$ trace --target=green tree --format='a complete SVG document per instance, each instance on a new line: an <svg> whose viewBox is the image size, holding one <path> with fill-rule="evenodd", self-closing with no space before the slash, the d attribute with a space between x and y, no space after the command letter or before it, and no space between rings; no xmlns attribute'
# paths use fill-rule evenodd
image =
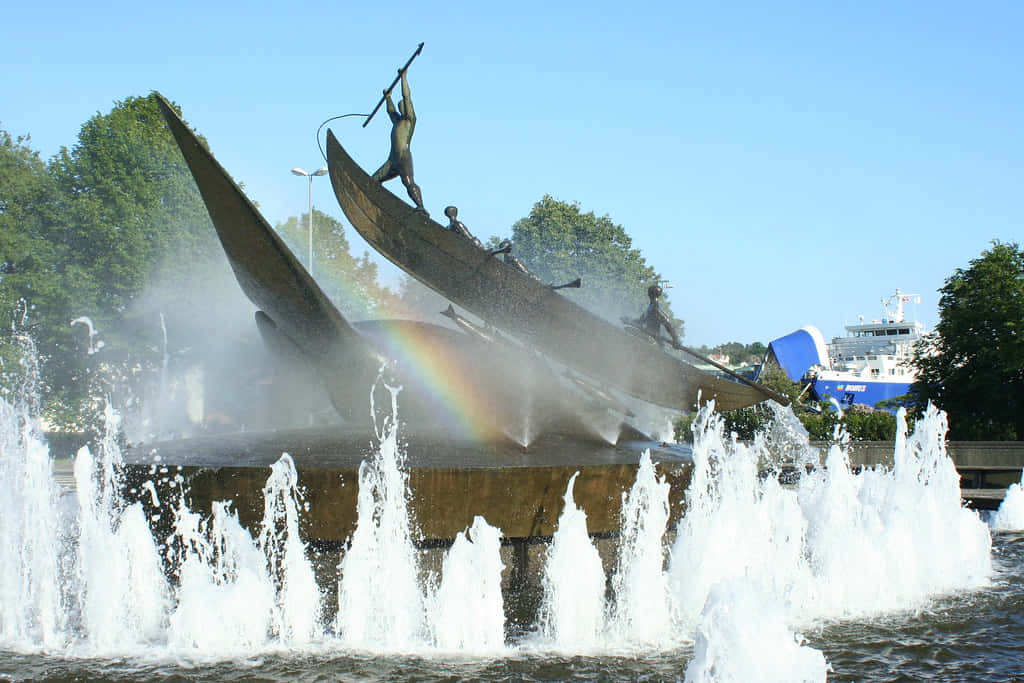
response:
<svg viewBox="0 0 1024 683"><path fill-rule="evenodd" d="M29 147L30 140L27 136L14 138L5 130L0 130L0 241L0 272L3 276L0 287L5 294L18 291L15 282L30 282L29 274L42 271L52 271L56 251L50 241L53 235L53 219L56 213L54 184L37 152ZM32 287L26 287L22 292L29 293Z"/></svg>
<svg viewBox="0 0 1024 683"><path fill-rule="evenodd" d="M58 277L56 266L59 250L52 241L55 192L55 187L38 153L29 147L27 137L14 138L6 131L0 129L0 303L4 318L8 318L19 299L44 300L53 296Z"/></svg>
<svg viewBox="0 0 1024 683"><path fill-rule="evenodd" d="M28 137L13 138L8 132L0 130L0 357L3 361L5 385L19 381L21 356L25 348L14 336L23 332L31 333L47 374L41 378L41 389L50 396L69 389L53 381L54 376L78 377L81 369L70 358L71 351L77 348L74 331L69 324L74 306L77 273L66 268L67 247L60 242L63 213L56 186L45 164L30 146Z"/></svg>
<svg viewBox="0 0 1024 683"><path fill-rule="evenodd" d="M787 374L779 365L772 363L763 368L758 378L758 382L770 389L778 393L787 397L793 403L798 404L806 395L804 391L804 386L797 382L790 380Z"/></svg>
<svg viewBox="0 0 1024 683"><path fill-rule="evenodd" d="M632 240L621 225L615 224L608 216L596 217L593 212L584 213L577 203L565 203L546 195L531 208L530 215L516 222L513 227L514 254L543 281L560 284L579 277L583 281L579 290L567 289L562 292L587 308L609 319L616 320L621 316L636 317L647 307L647 286L664 280L632 245ZM673 318L667 295L661 301L663 310ZM681 340L684 332L682 321L675 319L675 326Z"/></svg>
<svg viewBox="0 0 1024 683"><path fill-rule="evenodd" d="M51 163L51 172L59 186L61 199L66 206L66 225L60 240L67 250L65 266L78 276L76 314L91 317L107 344L103 352L83 360L98 386L89 387L93 400L64 405L67 422L73 414L78 422L89 422L97 406L96 393L126 386L130 395L145 396L157 381L166 358L179 358L213 333L210 321L196 314L209 304L210 281L224 266L224 257L199 192L153 96L127 98L114 104L109 114L97 114L84 123L72 149L62 148ZM85 384L80 377L55 377L55 385L69 389ZM168 346L164 346L163 331L167 331Z"/></svg>
<svg viewBox="0 0 1024 683"><path fill-rule="evenodd" d="M808 439L814 441L829 441L833 439L835 432L835 427L839 421L839 414L827 406L818 411L803 411L799 416L800 421L808 433ZM850 438L856 438L852 433Z"/></svg>
<svg viewBox="0 0 1024 683"><path fill-rule="evenodd" d="M52 163L52 170L67 204L69 220L61 242L67 245L69 262L91 276L97 285L96 306L106 315L124 313L130 304L146 287L160 280L174 290L195 283L195 269L220 251L207 213L191 175L153 97L131 97L116 103L109 114L97 114L83 125L73 149L62 148Z"/></svg>
<svg viewBox="0 0 1024 683"><path fill-rule="evenodd" d="M97 114L83 125L73 149L62 148L50 163L45 165L23 140L0 134L0 205L0 240L4 261L0 303L8 309L19 297L28 300L30 326L43 366L44 413L52 420L72 429L92 422L100 393L113 385L95 386L103 375L134 378L148 377L161 360L160 326L175 330L190 322L207 293L206 277L223 264L223 258L196 186L152 97L131 97L115 104L109 114ZM68 324L82 315L92 319L107 345L101 354L87 354L88 339L82 328Z"/></svg>
<svg viewBox="0 0 1024 683"><path fill-rule="evenodd" d="M703 346L695 350L700 354L706 356L717 354L728 356L731 365L756 365L762 362L768 349L762 342L756 342L749 344L744 344L737 342L728 342L713 347Z"/></svg>
<svg viewBox="0 0 1024 683"><path fill-rule="evenodd" d="M914 362L919 374L912 389L919 406L930 400L949 414L951 439L1024 439L1024 253L1018 244L994 241L991 247L970 263L967 269L957 269L940 290L939 317L935 335L919 349Z"/></svg>
<svg viewBox="0 0 1024 683"><path fill-rule="evenodd" d="M880 441L893 441L896 433L896 415L883 410L861 412L851 411L845 414L844 419L845 428L854 440ZM908 428L913 429L912 421L908 421Z"/></svg>
<svg viewBox="0 0 1024 683"><path fill-rule="evenodd" d="M723 414L727 430L736 432L740 439L752 439L757 432L765 429L772 418L773 413L761 406L751 407L727 412ZM759 383L776 392L787 397L795 405L800 406L801 386L789 379L784 370L776 365L768 365L761 373L758 379ZM798 407L798 415L806 415L808 411L802 410Z"/></svg>
<svg viewBox="0 0 1024 683"><path fill-rule="evenodd" d="M333 217L314 209L313 259L313 275L317 282L346 318L357 320L381 315L390 308L395 297L391 291L380 283L377 264L365 252L359 257L352 255L343 224ZM309 213L298 217L290 217L284 222L277 225L275 229L300 261L308 267L309 241Z"/></svg>

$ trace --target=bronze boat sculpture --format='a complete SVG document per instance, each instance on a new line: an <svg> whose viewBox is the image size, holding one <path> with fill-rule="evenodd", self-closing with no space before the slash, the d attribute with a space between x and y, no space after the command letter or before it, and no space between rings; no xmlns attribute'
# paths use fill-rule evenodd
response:
<svg viewBox="0 0 1024 683"><path fill-rule="evenodd" d="M337 199L349 222L376 250L402 270L467 311L592 380L648 402L675 410L692 411L699 401L714 399L719 410L742 408L770 399L786 402L781 396L752 382L741 383L703 371L586 310L544 284L499 259L471 241L431 220L425 212L412 208L372 178L350 157L331 131L327 133L328 170Z"/></svg>
<svg viewBox="0 0 1024 683"><path fill-rule="evenodd" d="M436 312L441 325L405 320L347 321L214 157L166 101L159 100L163 115L195 179L236 279L255 308L255 323L275 358L283 359L289 372L295 363L306 364L322 381L344 422L292 429L213 434L171 441L139 444L124 453L130 490L143 505L159 539L169 534L170 519L141 483L153 480L154 463L177 466L178 475L158 481L159 500L168 501L187 490L195 510L217 500L231 500L241 523L255 535L263 515L266 469L286 452L293 458L304 495L303 537L320 548L345 548L356 524L359 477L380 434L370 422L366 399L372 384L376 396L380 370L403 386L399 399L411 514L424 544L451 541L482 514L515 545L518 574L526 576L526 544L554 534L567 480L577 475L574 501L587 510L587 527L590 534L610 535L618 531L622 493L633 483L641 453L649 452L679 495L670 502L676 516L691 472L688 447L654 441L622 422L633 416L614 391L588 377L558 367L536 352L450 310ZM443 390L474 406L490 430L463 431L445 420L436 388L418 384L416 371L434 371ZM402 342L415 338L418 357L410 359ZM305 388L306 372L297 377Z"/></svg>
<svg viewBox="0 0 1024 683"><path fill-rule="evenodd" d="M166 101L158 96L160 108L192 173L240 287L256 308L256 325L271 351L280 357L305 361L322 381L335 408L350 426L366 426L369 387L378 385L383 367L385 382L402 386L400 418L419 432L428 431L445 422L442 412L456 390L463 406L470 406L481 438L506 437L524 446L541 434L552 431L612 442L623 434L632 439L642 435L621 423L630 412L597 390L574 381L563 381L544 359L513 344L489 338L461 325L458 329L411 320L380 320L348 322L242 191ZM434 375L443 375L444 383L423 381L423 362L431 362ZM438 311L439 320L449 313Z"/></svg>

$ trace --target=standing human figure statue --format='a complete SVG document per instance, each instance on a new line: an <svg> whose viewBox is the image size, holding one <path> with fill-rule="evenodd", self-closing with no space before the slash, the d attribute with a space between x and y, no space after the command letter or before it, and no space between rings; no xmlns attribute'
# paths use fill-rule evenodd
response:
<svg viewBox="0 0 1024 683"><path fill-rule="evenodd" d="M422 199L420 189L413 180L413 164L410 148L411 139L415 128L416 118L405 71L400 71L402 98L396 109L388 90L384 91L387 111L392 123L390 155L387 160L373 175L373 179L381 183L399 176L409 195L419 210L426 212Z"/></svg>
<svg viewBox="0 0 1024 683"><path fill-rule="evenodd" d="M658 300L663 292L662 287L656 283L648 287L649 306L637 322L649 335L658 340L659 346L663 343L660 334L660 330L663 326L670 336L675 347L680 345L677 334L667 315L661 310Z"/></svg>

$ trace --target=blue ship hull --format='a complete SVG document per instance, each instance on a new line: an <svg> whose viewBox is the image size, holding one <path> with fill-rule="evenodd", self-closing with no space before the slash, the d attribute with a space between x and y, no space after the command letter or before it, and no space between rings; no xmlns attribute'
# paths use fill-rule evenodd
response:
<svg viewBox="0 0 1024 683"><path fill-rule="evenodd" d="M852 381L838 380L826 380L818 378L814 382L813 390L820 400L827 400L831 397L838 401L840 405L846 408L856 403L874 407L878 402L904 395L909 392L910 382L889 382L865 380L857 378Z"/></svg>

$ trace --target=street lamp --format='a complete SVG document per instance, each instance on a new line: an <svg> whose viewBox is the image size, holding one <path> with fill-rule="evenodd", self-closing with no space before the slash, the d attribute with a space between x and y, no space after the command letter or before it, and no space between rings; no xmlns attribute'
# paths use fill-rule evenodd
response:
<svg viewBox="0 0 1024 683"><path fill-rule="evenodd" d="M328 171L327 167L322 167L316 171L311 173L295 166L291 171L294 175L308 177L309 181L308 201L309 213L309 258L308 263L310 276L313 276L313 220L312 185L313 177L326 175Z"/></svg>

